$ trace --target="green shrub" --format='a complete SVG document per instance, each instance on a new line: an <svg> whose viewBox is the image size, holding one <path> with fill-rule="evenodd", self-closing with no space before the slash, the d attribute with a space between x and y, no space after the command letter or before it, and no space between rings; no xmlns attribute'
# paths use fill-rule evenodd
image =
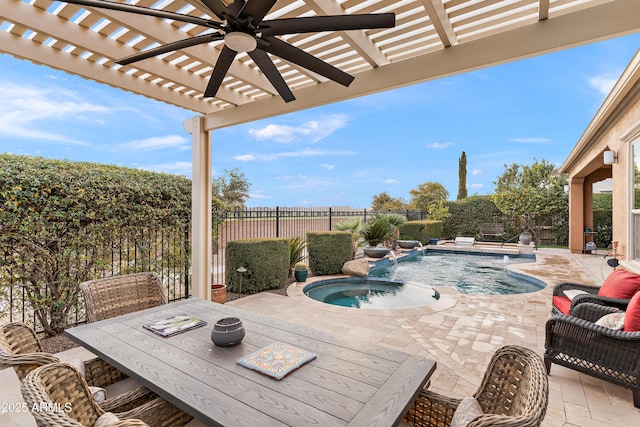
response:
<svg viewBox="0 0 640 427"><path fill-rule="evenodd" d="M352 233L345 231L307 231L307 246L309 257L309 266L311 271L316 275L323 275L340 274L343 264L353 258L352 249Z"/></svg>
<svg viewBox="0 0 640 427"><path fill-rule="evenodd" d="M294 270L297 271L306 271L308 270L307 265L303 262L297 262L294 266Z"/></svg>
<svg viewBox="0 0 640 427"><path fill-rule="evenodd" d="M272 238L268 239L248 239L229 241L226 246L225 257L225 281L230 292L239 292L239 279L240 275L237 271L238 267L243 267L247 270L243 275L242 293L252 294L270 289L276 289L284 286L289 275L290 244L289 239L281 238Z"/></svg>
<svg viewBox="0 0 640 427"><path fill-rule="evenodd" d="M430 238L441 238L443 231L443 225L442 221L428 220L424 220L422 221L409 221L399 227L400 235L400 240L414 240L419 241L423 244L427 244Z"/></svg>
<svg viewBox="0 0 640 427"><path fill-rule="evenodd" d="M504 223L505 234L509 236L517 234L519 230L515 225L514 221L508 221L504 214L499 210L489 196L474 196L458 201L446 203L449 209L450 216L444 221L442 237L446 239L453 239L459 236L477 237L482 223Z"/></svg>

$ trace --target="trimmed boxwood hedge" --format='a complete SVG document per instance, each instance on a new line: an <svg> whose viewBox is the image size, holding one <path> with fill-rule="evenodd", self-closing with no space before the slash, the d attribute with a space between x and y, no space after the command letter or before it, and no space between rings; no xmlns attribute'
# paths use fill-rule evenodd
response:
<svg viewBox="0 0 640 427"><path fill-rule="evenodd" d="M307 246L309 257L309 266L314 275L325 275L340 274L343 264L353 258L352 239L351 233L346 231L308 231L306 235L307 237Z"/></svg>
<svg viewBox="0 0 640 427"><path fill-rule="evenodd" d="M442 221L430 220L423 220L421 221L409 221L403 224L399 228L399 236L401 240L413 240L420 241L424 246L428 243L430 238L438 238L442 237L443 231L443 225Z"/></svg>
<svg viewBox="0 0 640 427"><path fill-rule="evenodd" d="M247 270L243 275L242 293L251 294L266 290L279 288L285 286L289 273L289 267L290 253L289 240L284 238L264 238L262 239L248 239L236 240L227 242L225 254L225 281L230 292L239 292L239 277L238 268L243 266Z"/></svg>

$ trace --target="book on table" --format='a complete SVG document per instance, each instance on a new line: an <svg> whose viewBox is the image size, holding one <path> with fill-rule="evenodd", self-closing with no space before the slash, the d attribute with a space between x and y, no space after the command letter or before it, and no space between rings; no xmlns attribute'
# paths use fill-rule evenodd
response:
<svg viewBox="0 0 640 427"><path fill-rule="evenodd" d="M142 325L144 328L164 337L168 337L196 328L206 325L207 322L192 316L184 315L178 315Z"/></svg>

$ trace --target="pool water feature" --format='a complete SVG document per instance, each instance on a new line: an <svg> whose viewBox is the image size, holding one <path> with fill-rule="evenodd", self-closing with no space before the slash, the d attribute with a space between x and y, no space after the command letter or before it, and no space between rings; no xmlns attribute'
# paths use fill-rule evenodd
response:
<svg viewBox="0 0 640 427"><path fill-rule="evenodd" d="M446 286L455 288L463 294L485 294L494 295L517 294L539 291L546 286L543 282L533 278L508 271L507 266L511 264L533 262L534 258L516 257L509 257L501 255L478 255L429 251L425 256L420 255L408 256L400 259L397 265L390 265L379 268L374 268L370 271L369 276L395 281L408 281L429 285L435 288Z"/></svg>
<svg viewBox="0 0 640 427"><path fill-rule="evenodd" d="M346 277L319 281L304 287L303 292L309 297L315 300L329 304L362 309L402 309L420 307L435 303L439 297L439 293L430 286L373 278Z"/></svg>

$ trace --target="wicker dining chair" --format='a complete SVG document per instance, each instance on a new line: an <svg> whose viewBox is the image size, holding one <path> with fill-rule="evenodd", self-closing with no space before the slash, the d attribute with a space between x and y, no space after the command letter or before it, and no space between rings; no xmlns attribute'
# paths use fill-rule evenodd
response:
<svg viewBox="0 0 640 427"><path fill-rule="evenodd" d="M13 322L0 326L0 370L12 366L21 382L29 372L39 366L61 361L57 357L44 351L41 343L33 329L24 323L18 322ZM84 362L85 372L85 378L89 385L97 387L106 387L124 379L128 376L99 358L93 358Z"/></svg>
<svg viewBox="0 0 640 427"><path fill-rule="evenodd" d="M468 427L482 427L498 425L502 427L534 427L540 425L546 413L549 389L547 376L542 358L531 350L520 346L508 345L499 349L494 353L478 389L473 396L480 405L484 414L478 416L468 423ZM410 408L404 420L411 425L418 426L447 427L451 425L451 420L463 399L448 397L429 390L423 390Z"/></svg>
<svg viewBox="0 0 640 427"><path fill-rule="evenodd" d="M98 418L106 412L111 412L123 421L113 425L120 427L133 426L174 427L183 425L193 418L170 403L148 391L146 396L141 396L137 391L123 394L99 404L95 402L81 373L71 365L66 363L53 363L33 369L21 383L21 392L29 408L43 408L31 411L39 427L93 426Z"/></svg>
<svg viewBox="0 0 640 427"><path fill-rule="evenodd" d="M85 303L87 322L93 322L106 319L165 304L168 302L160 277L156 273L145 272L103 278L84 282L79 286Z"/></svg>

